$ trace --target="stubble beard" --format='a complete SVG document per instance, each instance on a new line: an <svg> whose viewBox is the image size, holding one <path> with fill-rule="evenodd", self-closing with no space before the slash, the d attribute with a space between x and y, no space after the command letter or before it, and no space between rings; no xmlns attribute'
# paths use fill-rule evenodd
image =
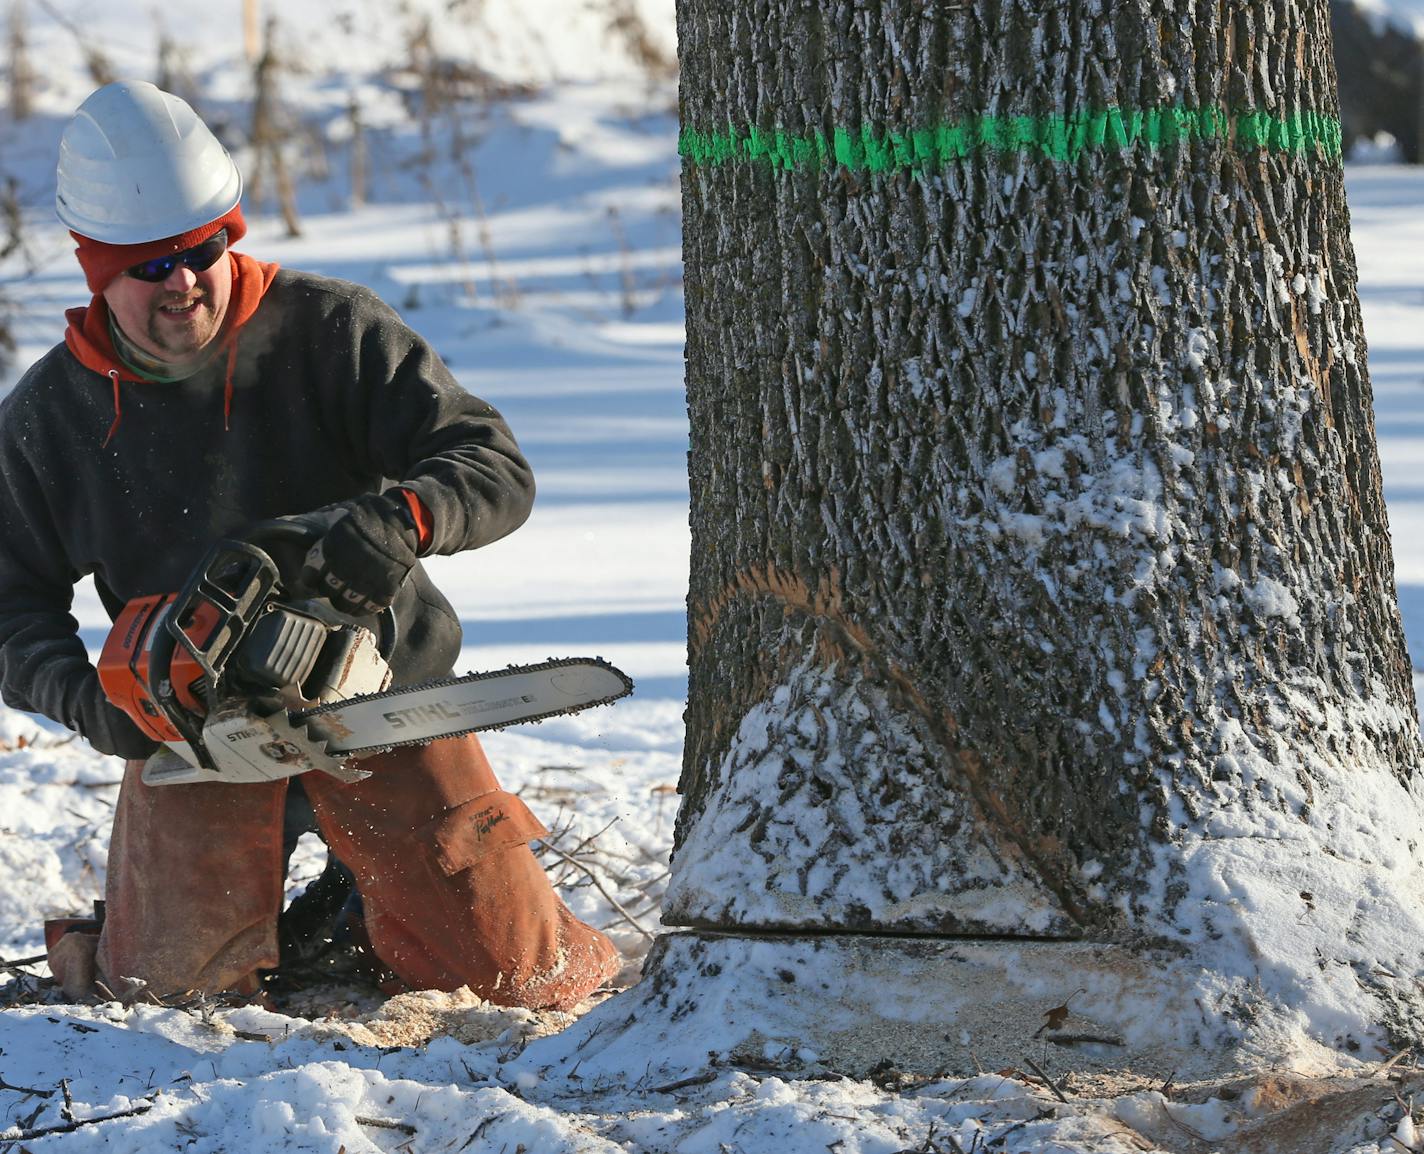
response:
<svg viewBox="0 0 1424 1154"><path fill-rule="evenodd" d="M210 294L202 290L180 297L176 296L157 302L152 306L146 328L146 335L152 347L168 360L181 361L194 357L206 347L216 335L222 318L216 315ZM197 304L192 312L186 316L165 311L177 304Z"/></svg>

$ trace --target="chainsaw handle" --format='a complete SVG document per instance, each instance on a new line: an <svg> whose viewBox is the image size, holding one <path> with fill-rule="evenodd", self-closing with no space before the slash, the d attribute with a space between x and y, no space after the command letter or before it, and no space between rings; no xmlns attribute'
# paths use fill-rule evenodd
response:
<svg viewBox="0 0 1424 1154"><path fill-rule="evenodd" d="M170 608L165 631L188 652L207 677L210 690L218 684L230 656L272 596L281 586L278 566L265 551L245 541L222 540L208 552ZM202 626L208 637L201 645L187 631L197 623L204 608L210 619Z"/></svg>
<svg viewBox="0 0 1424 1154"><path fill-rule="evenodd" d="M299 516L291 518L275 518L257 523L243 532L241 541L271 554L264 544L299 546L303 556L320 541L325 531L339 517L333 517L324 525L318 525ZM378 652L383 659L389 660L399 638L399 626L393 607L388 607L377 616L378 627L376 631ZM289 579L283 567L279 563L277 567L283 587L289 592L306 593L324 601L340 614L345 612L322 592L302 586L299 569L296 578Z"/></svg>
<svg viewBox="0 0 1424 1154"><path fill-rule="evenodd" d="M242 532L238 539L269 553L266 543L299 547L304 554L320 540L324 530L306 521L284 518L274 518L254 524Z"/></svg>
<svg viewBox="0 0 1424 1154"><path fill-rule="evenodd" d="M246 542L222 541L211 548L185 585L166 608L163 627L156 630L150 645L147 679L151 693L170 723L176 728L203 768L214 769L212 758L202 738L204 718L188 709L179 698L172 674L174 656L180 646L203 672L209 711L214 707L214 693L229 660L278 585L279 575L276 564L264 551Z"/></svg>
<svg viewBox="0 0 1424 1154"><path fill-rule="evenodd" d="M154 632L149 655L149 671L150 691L168 719L177 730L193 752L202 768L215 769L213 761L202 739L203 718L190 712L178 699L170 674L178 636L168 628L159 628ZM185 649L191 648L185 642ZM195 655L195 660L203 661Z"/></svg>

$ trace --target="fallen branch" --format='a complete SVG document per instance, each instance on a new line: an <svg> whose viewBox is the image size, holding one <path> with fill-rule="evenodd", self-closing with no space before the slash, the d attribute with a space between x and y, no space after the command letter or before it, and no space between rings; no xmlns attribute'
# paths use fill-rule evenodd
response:
<svg viewBox="0 0 1424 1154"><path fill-rule="evenodd" d="M15 1085L10 1084L4 1080L2 1075L0 1075L0 1090L6 1090L47 1098L53 1096L54 1089L43 1090Z"/></svg>
<svg viewBox="0 0 1424 1154"><path fill-rule="evenodd" d="M1069 1100L1063 1093L1056 1084L1031 1057L1025 1056L1025 1061L1057 1098L1065 1104L1070 1104Z"/></svg>
<svg viewBox="0 0 1424 1154"><path fill-rule="evenodd" d="M1120 1036L1087 1034L1047 1034L1045 1040L1051 1044L1068 1046L1079 1044L1097 1044L1121 1047L1125 1045L1124 1039Z"/></svg>
<svg viewBox="0 0 1424 1154"><path fill-rule="evenodd" d="M118 982L123 983L123 993L116 993L102 981L96 979L94 983L96 989L109 1001L117 1001L126 1007L131 1007L142 998L147 998L151 1004L164 1008L170 1008L168 1003L151 992L146 981L139 978L120 978ZM81 1029L91 1029L86 1026Z"/></svg>
<svg viewBox="0 0 1424 1154"><path fill-rule="evenodd" d="M395 1130L413 1137L418 1131L413 1125L395 1121L361 1116L356 1116L355 1120L358 1124L371 1127Z"/></svg>
<svg viewBox="0 0 1424 1154"><path fill-rule="evenodd" d="M1161 1106L1163 1113L1172 1124L1195 1141L1205 1143L1207 1140L1204 1134L1175 1117L1164 1100Z"/></svg>
<svg viewBox="0 0 1424 1154"><path fill-rule="evenodd" d="M985 1143L986 1148L990 1148L1002 1146L1010 1135L1022 1130L1031 1123L1054 1117L1056 1112L1056 1108L1048 1107L1038 1112L1033 1118L1021 1120L1011 1125L1003 1131Z"/></svg>
<svg viewBox="0 0 1424 1154"><path fill-rule="evenodd" d="M31 966L39 964L47 960L47 955L38 955L30 957L6 961L0 961L0 969L12 970L18 967Z"/></svg>
<svg viewBox="0 0 1424 1154"><path fill-rule="evenodd" d="M719 1074L714 1070L709 1070L700 1074L688 1077L660 1086L649 1088L650 1093L669 1093L681 1089L706 1084L715 1080Z"/></svg>
<svg viewBox="0 0 1424 1154"><path fill-rule="evenodd" d="M496 1121L500 1120L505 1116L502 1114L488 1116L480 1122L459 1149L462 1151L483 1134L484 1131Z"/></svg>
<svg viewBox="0 0 1424 1154"><path fill-rule="evenodd" d="M1409 1046L1395 1054L1377 1068L1371 1076L1380 1077L1412 1052L1414 1047Z"/></svg>
<svg viewBox="0 0 1424 1154"><path fill-rule="evenodd" d="M547 848L576 869L585 874L593 885L628 924L650 942L655 941L655 935L642 926L605 888L590 867L555 846L545 843Z"/></svg>
<svg viewBox="0 0 1424 1154"><path fill-rule="evenodd" d="M76 1120L60 1125L36 1129L22 1129L18 1134L12 1130L0 1131L0 1142L24 1141L54 1134L73 1132L84 1126L97 1124L113 1120L140 1115L150 1111L153 1107L152 1101L146 1101L143 1105L124 1111L97 1117Z"/></svg>

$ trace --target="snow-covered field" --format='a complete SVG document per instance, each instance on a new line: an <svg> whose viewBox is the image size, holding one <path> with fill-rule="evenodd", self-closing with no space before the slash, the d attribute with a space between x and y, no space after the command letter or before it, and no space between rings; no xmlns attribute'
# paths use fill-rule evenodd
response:
<svg viewBox="0 0 1424 1154"><path fill-rule="evenodd" d="M1402 31L1411 32L1417 36L1424 30L1424 4L1417 0L1348 0L1357 8L1370 15L1378 25L1386 22Z"/></svg>
<svg viewBox="0 0 1424 1154"><path fill-rule="evenodd" d="M372 79L410 26L378 4L334 4L304 72L286 77L286 97L323 142L324 171L303 174L301 237L290 238L269 205L242 246L265 259L370 283L433 341L462 382L505 412L540 477L540 499L530 524L505 542L431 566L465 619L469 668L583 652L612 658L638 681L637 695L611 708L489 735L486 746L507 787L519 790L555 832L545 860L577 914L610 931L630 958L629 982L655 933L675 809L682 734L687 527L676 138L673 89L635 64L607 24L618 3L568 12L550 0L425 5L496 76L539 83L536 95L497 102L473 123L432 122L423 141L390 86ZM793 1079L784 1053L712 1054L696 1077L660 1080L653 1061L618 1055L621 1077L591 1076L598 1035L583 1028L528 1041L567 1022L489 1008L455 996L407 995L379 1008L358 1004L310 1019L210 1005L17 1006L0 1012L0 1149L139 1151L640 1151L718 1154L1261 1149L1339 1151L1424 1149L1405 1107L1413 1082L1362 1081L1350 1095L1291 1114L1293 1129L1244 1139L1253 1125L1319 1090L1290 1078L1192 1091L1144 1084L1058 1084L1065 1101L1018 1069L961 1081ZM1424 173L1383 168L1351 170L1349 184L1401 601L1415 665L1424 667L1424 339ZM0 710L0 959L37 956L44 917L83 911L102 892L107 832L119 767L26 714ZM88 90L77 31L133 75L152 75L153 22L140 4L69 4L73 30L31 13L33 48L49 62L38 118L18 128L0 116L0 167L17 175L32 221L25 248L0 266L0 294L20 301L18 354L0 387L62 334L61 310L86 298L67 240L45 211L54 141L65 114ZM231 0L169 15L168 32L187 44L209 43L191 67L217 116L247 96L235 67L239 3ZM372 160L366 205L349 206L347 105L354 92L360 102ZM82 590L75 611L92 648L108 627L93 592ZM671 52L671 3L640 3L653 42ZM314 843L299 850L297 886L316 873L321 855ZM280 30L289 45L317 42L297 13ZM15 999L35 982L18 977L7 991ZM481 7L475 32L459 17Z"/></svg>

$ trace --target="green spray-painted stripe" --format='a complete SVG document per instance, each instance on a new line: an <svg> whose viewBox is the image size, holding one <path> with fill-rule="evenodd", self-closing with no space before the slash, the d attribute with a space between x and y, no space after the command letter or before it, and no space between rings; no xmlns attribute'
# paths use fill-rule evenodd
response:
<svg viewBox="0 0 1424 1154"><path fill-rule="evenodd" d="M1259 112L1228 113L1225 109L1167 106L1143 109L1110 108L1080 114L1041 116L985 116L903 132L883 132L866 125L857 131L837 127L829 138L824 133L796 134L751 126L712 133L685 128L679 136L679 153L699 166L761 161L782 170L836 168L876 172L944 165L980 151L999 153L1041 153L1055 161L1070 162L1089 151L1122 151L1138 145L1159 148L1221 138L1240 151L1263 150L1302 154L1311 151L1326 159L1339 160L1342 150L1340 120L1308 110L1283 118Z"/></svg>

